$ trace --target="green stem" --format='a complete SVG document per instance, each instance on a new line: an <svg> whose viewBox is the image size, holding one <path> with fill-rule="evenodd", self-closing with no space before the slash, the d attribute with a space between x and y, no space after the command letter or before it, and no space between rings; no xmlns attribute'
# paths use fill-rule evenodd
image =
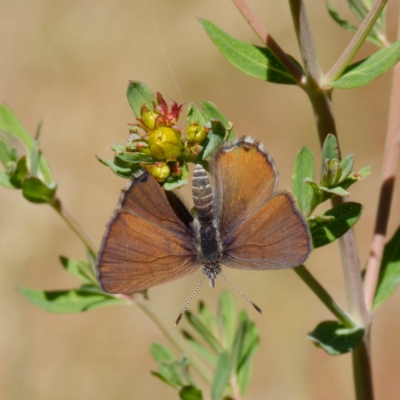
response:
<svg viewBox="0 0 400 400"><path fill-rule="evenodd" d="M98 247L90 236L90 235L86 233L84 229L62 202L59 198L55 198L50 204L53 208L61 217L67 224L72 230L80 239L92 254L96 255L98 251Z"/></svg>
<svg viewBox="0 0 400 400"><path fill-rule="evenodd" d="M336 80L341 76L356 54L371 30L374 26L379 16L386 4L388 0L376 0L371 9L348 45L331 69L326 75L324 79L324 86L329 86L329 83Z"/></svg>
<svg viewBox="0 0 400 400"><path fill-rule="evenodd" d="M352 354L353 366L353 371L355 386L356 396L357 400L374 400L373 384L370 352L370 332L371 331L367 330L363 340L357 348L353 350Z"/></svg>
<svg viewBox="0 0 400 400"><path fill-rule="evenodd" d="M299 276L321 301L346 327L352 328L358 326L358 325L352 318L331 296L317 280L313 276L306 268L303 264L293 269L295 273Z"/></svg>
<svg viewBox="0 0 400 400"><path fill-rule="evenodd" d="M189 357L191 366L193 367L207 384L211 386L212 380L211 374L209 370L198 357L197 355L183 338L173 324L167 324L158 314L151 301L147 299L140 293L135 293L133 297L134 301L142 310L157 326L163 333L168 340L180 351Z"/></svg>

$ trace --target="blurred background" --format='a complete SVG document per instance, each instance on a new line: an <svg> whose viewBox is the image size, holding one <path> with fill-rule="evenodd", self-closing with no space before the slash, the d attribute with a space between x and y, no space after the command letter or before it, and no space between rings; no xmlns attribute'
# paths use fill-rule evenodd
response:
<svg viewBox="0 0 400 400"><path fill-rule="evenodd" d="M280 188L289 188L295 154L304 144L312 148L319 164L319 144L310 104L302 91L295 87L264 83L240 73L223 59L196 20L196 15L208 19L235 37L257 44L258 39L229 0L55 1L1 0L0 8L0 99L10 106L30 132L34 133L40 119L44 120L40 145L51 165L61 198L86 229L99 243L125 181L100 164L95 157L112 158L111 144L124 142L134 117L125 96L128 80L139 80L179 103L204 99L214 102L234 122L237 135L249 134L261 140L276 160L280 173ZM78 281L64 271L58 259L60 254L75 258L85 257L83 246L49 206L27 203L20 193L0 187L0 315L1 321L0 340L0 397L5 400L96 399L172 399L178 397L174 390L149 374L157 365L148 352L150 343L158 341L169 345L155 325L135 306L110 307L76 315L50 314L32 306L16 291L18 286L51 290L77 287ZM292 271L256 272L229 270L226 275L262 307L264 315L259 315L235 293L238 308L245 308L258 325L261 335L261 347L256 359L252 382L246 399L325 400L354 398L350 355L330 357L312 345L306 336L320 321L334 318ZM363 216L355 228L361 264L366 263L376 210L387 121L391 76L389 72L366 87L351 91L335 90L334 106L342 152L355 154L355 170L371 164L372 175L351 188L351 200L365 204ZM400 391L399 309L400 295L399 290L375 315L372 348L377 399L397 399ZM327 71L350 40L351 34L341 29L330 18L322 0L307 0L308 10L322 67ZM288 2L250 0L250 5L268 30L286 51L300 60ZM306 265L342 305L346 304L337 243L314 251ZM150 290L150 295L163 318L172 323L197 284L200 274L194 275ZM198 296L214 310L221 289L227 287L221 279L214 291L205 285ZM392 235L399 222L400 192L397 184L388 235ZM389 38L394 42L398 3L390 1L388 13ZM331 0L343 16L356 23L344 0ZM378 49L366 43L356 58L362 59Z"/></svg>

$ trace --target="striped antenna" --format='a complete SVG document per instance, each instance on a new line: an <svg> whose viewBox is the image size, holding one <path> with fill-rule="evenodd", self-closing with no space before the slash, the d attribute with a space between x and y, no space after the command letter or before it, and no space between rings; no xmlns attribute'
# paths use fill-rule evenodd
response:
<svg viewBox="0 0 400 400"><path fill-rule="evenodd" d="M204 274L200 282L190 298L185 306L182 310L177 319L174 325L175 326L177 326L179 323L183 315L193 299L197 293L203 282L206 276Z"/></svg>
<svg viewBox="0 0 400 400"><path fill-rule="evenodd" d="M249 298L245 295L234 285L221 273L218 274L234 289L245 299L261 314L263 314L262 310Z"/></svg>

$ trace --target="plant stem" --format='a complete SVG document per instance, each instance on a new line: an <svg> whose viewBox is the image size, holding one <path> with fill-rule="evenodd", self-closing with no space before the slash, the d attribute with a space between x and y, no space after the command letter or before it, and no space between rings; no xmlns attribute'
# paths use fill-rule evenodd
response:
<svg viewBox="0 0 400 400"><path fill-rule="evenodd" d="M400 136L400 63L394 67L388 127L382 171L382 180L376 218L375 227L370 249L370 255L368 260L364 284L365 301L367 305L368 310L371 311L379 275L381 263L384 247L394 188L398 160L399 156ZM400 38L400 22L398 28L397 37Z"/></svg>
<svg viewBox="0 0 400 400"><path fill-rule="evenodd" d="M352 60L365 40L371 30L374 26L382 10L386 4L388 0L376 0L371 9L348 45L331 69L326 75L324 81L324 85L329 86L329 83L339 78Z"/></svg>
<svg viewBox="0 0 400 400"><path fill-rule="evenodd" d="M84 244L93 254L97 254L98 250L98 247L90 236L90 235L86 233L84 229L68 209L61 201L59 198L55 198L50 204L53 208L61 217L78 237L79 237Z"/></svg>
<svg viewBox="0 0 400 400"><path fill-rule="evenodd" d="M297 82L300 87L304 88L305 76L303 72L296 64L283 50L273 38L266 30L259 21L254 14L248 5L245 0L233 0L233 2L246 20L254 31L265 45L270 49L279 60L282 64L291 74L295 78Z"/></svg>
<svg viewBox="0 0 400 400"><path fill-rule="evenodd" d="M133 300L142 310L157 326L177 349L189 357L191 365L208 385L211 385L212 381L212 377L209 370L198 357L196 353L189 347L187 342L182 337L176 328L174 328L172 323L170 324L165 323L165 322L157 312L150 300L146 299L141 293L135 293L133 296Z"/></svg>
<svg viewBox="0 0 400 400"><path fill-rule="evenodd" d="M352 318L359 325L363 326L367 331L362 343L353 352L353 366L357 400L373 400L371 365L369 350L369 314L365 306L358 254L353 230L351 229L344 235L338 239L349 309ZM296 32L302 56L307 79L306 90L313 108L320 141L322 145L328 133L332 133L337 137L335 122L332 109L330 92L323 89L323 79L317 56L305 7L304 0L289 0ZM342 198L335 196L331 202L336 206L345 202ZM345 61L338 67L343 68Z"/></svg>
<svg viewBox="0 0 400 400"><path fill-rule="evenodd" d="M325 289L314 277L306 268L303 264L293 269L295 273L299 276L314 293L331 312L347 327L352 328L358 326L358 325L346 311L335 301Z"/></svg>
<svg viewBox="0 0 400 400"><path fill-rule="evenodd" d="M237 383L236 378L234 375L229 381L230 387L231 385L232 393L232 399L235 400L241 400L241 398L239 390Z"/></svg>

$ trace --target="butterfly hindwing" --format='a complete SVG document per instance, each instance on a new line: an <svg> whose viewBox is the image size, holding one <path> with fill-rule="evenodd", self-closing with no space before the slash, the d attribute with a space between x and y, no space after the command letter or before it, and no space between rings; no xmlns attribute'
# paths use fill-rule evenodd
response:
<svg viewBox="0 0 400 400"><path fill-rule="evenodd" d="M312 243L307 223L296 206L293 196L289 192L284 191L274 194L257 212L250 216L238 227L233 231L231 237L225 240L224 247L223 264L233 268L262 270L287 268L296 266L304 262L312 249Z"/></svg>

